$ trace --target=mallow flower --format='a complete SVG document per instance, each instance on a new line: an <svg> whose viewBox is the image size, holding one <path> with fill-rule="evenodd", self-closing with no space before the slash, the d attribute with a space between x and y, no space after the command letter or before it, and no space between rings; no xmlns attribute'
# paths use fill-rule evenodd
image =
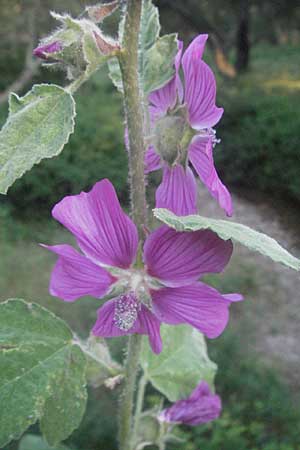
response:
<svg viewBox="0 0 300 450"><path fill-rule="evenodd" d="M53 208L52 215L73 234L76 239L80 252L66 244L45 247L59 256L50 279L50 293L70 303L83 296L92 296L98 298L108 295L112 298L105 302L98 311L98 318L92 330L96 336L111 337L136 333L148 335L153 352L159 353L162 348L160 333L160 322L174 324L187 323L203 332L209 338L217 337L226 327L229 314L228 309L231 302L242 299L238 294L222 295L215 289L199 281L199 277L207 273L216 273L222 271L232 255L232 241L224 241L211 231L178 232L164 225L147 235L143 251L139 250L137 228L130 218L123 212L112 184L106 179L95 184L91 191L65 197Z"/></svg>
<svg viewBox="0 0 300 450"><path fill-rule="evenodd" d="M212 393L207 382L201 381L192 393L187 399L180 400L176 402L170 407L162 411L159 415L158 419L162 422L173 424L182 424L194 426L206 423L217 419L220 415L222 406L220 397L217 395Z"/></svg>
<svg viewBox="0 0 300 450"><path fill-rule="evenodd" d="M214 127L222 117L223 109L216 106L216 83L214 75L210 68L202 59L205 45L208 35L203 34L194 39L182 56L182 42L178 42L179 50L175 59L175 75L167 84L149 95L149 139L151 143L146 152L145 159L146 172L162 169L162 182L156 192L156 206L169 209L178 215L185 215L197 213L197 186L194 174L189 162L211 194L225 211L228 216L232 215L233 210L231 196L227 189L221 181L214 166L213 149L217 142ZM179 70L182 66L184 77L184 85L180 79Z"/></svg>

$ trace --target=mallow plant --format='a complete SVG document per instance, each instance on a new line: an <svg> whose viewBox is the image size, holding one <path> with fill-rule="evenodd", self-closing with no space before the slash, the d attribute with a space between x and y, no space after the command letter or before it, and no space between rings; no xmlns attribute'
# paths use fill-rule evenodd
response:
<svg viewBox="0 0 300 450"><path fill-rule="evenodd" d="M176 34L161 36L158 11L150 0L115 1L88 6L78 18L52 13L60 26L37 45L34 53L46 66L66 72L65 86L46 84L35 85L23 98L11 93L9 101L9 116L0 133L0 193L5 194L14 181L43 159L58 156L74 130L76 111L76 90L104 65L108 65L111 81L124 96L125 146L127 152L131 207L130 216L122 210L113 185L108 179L99 180L89 191L59 199L52 211L52 216L75 237L77 248L61 243L51 246L43 242L41 251L49 250L58 256L50 280L50 294L70 303L91 295L100 306L89 339L83 340L62 320L29 299L9 299L0 303L0 448L19 438L29 427L38 422L46 445L66 448L61 443L79 426L86 409L87 385L98 386L102 384L120 391L118 431L119 450L140 450L151 445L163 450L169 442L176 441L176 426L199 426L218 418L221 413L221 400L214 385L216 366L207 355L205 338L214 339L224 331L228 323L230 307L244 299L240 293L222 293L202 281L203 274L223 272L230 259L236 242L299 271L300 261L285 250L273 239L246 226L226 219L218 220L199 215L198 182L203 183L228 216L234 214L231 195L220 179L214 165L213 153L218 141L215 128L224 112L216 103L216 82L212 70L202 59L208 35L198 35L185 49ZM155 194L155 209L150 211L146 202L147 173L160 170L163 179ZM128 336L123 365L113 360L105 340ZM118 39L107 36L102 30L102 23L111 13L119 16ZM150 411L144 408L145 388L149 382L162 398ZM157 225L149 230L148 221ZM152 213L157 221L149 220Z"/></svg>

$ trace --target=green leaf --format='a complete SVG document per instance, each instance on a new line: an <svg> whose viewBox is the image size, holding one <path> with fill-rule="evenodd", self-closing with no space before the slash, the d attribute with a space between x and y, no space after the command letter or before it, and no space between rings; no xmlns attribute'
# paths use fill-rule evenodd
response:
<svg viewBox="0 0 300 450"><path fill-rule="evenodd" d="M44 158L50 158L60 153L74 129L75 107L75 103L73 98L69 92L59 86L42 84L44 85L35 85L24 97L20 97L15 94L11 94L9 104L9 115L6 123L0 132L0 193L5 194L10 186L28 170L35 164L39 163Z"/></svg>
<svg viewBox="0 0 300 450"><path fill-rule="evenodd" d="M143 0L139 41L139 51L138 55L139 59L139 75L141 90L146 97L150 92L163 86L171 79L174 74L174 60L178 50L177 41L177 34L166 35L160 38L159 37L160 28L158 8L153 5L151 0ZM110 77L119 91L123 91L121 71L117 57L108 62L109 71ZM119 42L122 43L124 30L124 18L121 19L119 27Z"/></svg>
<svg viewBox="0 0 300 450"><path fill-rule="evenodd" d="M151 0L143 0L142 4L141 23L140 27L141 31L140 34L139 43L140 51L144 52L150 49L154 44L159 37L160 30L159 15L158 8L153 5Z"/></svg>
<svg viewBox="0 0 300 450"><path fill-rule="evenodd" d="M55 448L50 446L45 442L41 436L30 434L25 435L20 442L18 450L70 450L70 449L63 445L56 446Z"/></svg>
<svg viewBox="0 0 300 450"><path fill-rule="evenodd" d="M201 333L189 326L185 325L179 325L175 326L163 325L161 329L163 344L163 351L158 355L153 354L148 343L144 338L141 364L147 378L157 390L161 392L172 402L190 395L192 391L201 380L205 380L212 385L217 368L216 364L211 361L207 354L207 349L204 337Z"/></svg>
<svg viewBox="0 0 300 450"><path fill-rule="evenodd" d="M107 56L101 54L98 48L94 35L86 33L82 38L82 42L84 58L86 63L86 67L85 72L86 76L90 76L103 64L111 57Z"/></svg>
<svg viewBox="0 0 300 450"><path fill-rule="evenodd" d="M171 227L179 231L194 231L202 229L209 229L217 233L220 238L224 240L231 239L239 243L272 259L298 271L300 270L300 260L293 256L286 250L274 239L262 233L256 231L245 225L230 221L213 219L208 218L197 215L193 215L182 217L178 217L173 213L166 209L154 209L154 215L160 220Z"/></svg>
<svg viewBox="0 0 300 450"><path fill-rule="evenodd" d="M122 376L122 369L120 365L112 359L107 345L104 339L98 338L92 335L91 335L87 341L81 343L81 348L85 354L87 359L87 366L86 375L88 383L94 387L97 387L108 382L109 384L111 380L116 379L120 379Z"/></svg>
<svg viewBox="0 0 300 450"><path fill-rule="evenodd" d="M156 43L147 51L144 61L144 66L142 70L142 84L144 93L148 94L153 91L162 87L174 76L174 60L178 50L177 45L177 34L169 34L171 35L166 35L158 39Z"/></svg>
<svg viewBox="0 0 300 450"><path fill-rule="evenodd" d="M27 303L20 299L10 299L0 305L0 404L6 406L0 409L0 444L1 448L13 439L18 439L29 426L40 420L42 430L50 445L56 445L62 440L67 438L80 423L86 406L86 397L85 378L86 358L78 345L74 344L72 332L63 321L47 310L33 303Z"/></svg>

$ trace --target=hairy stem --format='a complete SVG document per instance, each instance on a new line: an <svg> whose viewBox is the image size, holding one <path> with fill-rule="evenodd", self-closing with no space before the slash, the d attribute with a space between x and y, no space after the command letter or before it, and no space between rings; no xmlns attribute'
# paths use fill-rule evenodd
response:
<svg viewBox="0 0 300 450"><path fill-rule="evenodd" d="M147 383L147 379L144 375L140 378L137 397L135 414L134 418L133 437L132 439L134 443L135 442L137 437L138 428L139 428L140 419L143 408L144 398L145 394L145 390Z"/></svg>
<svg viewBox="0 0 300 450"><path fill-rule="evenodd" d="M145 148L144 139L143 116L139 87L138 70L138 53L140 22L142 5L142 0L127 0L127 5L125 15L124 37L122 45L122 51L119 57L123 83L124 93L124 105L128 130L129 150L129 169L130 179L131 209L132 217L138 229L139 239L141 249L144 239L144 226L146 223L146 209L145 190L144 167L144 156ZM125 371L124 386L120 404L119 415L119 450L132 450L132 433L133 429L132 422L132 416L136 378L139 366L139 358L141 346L141 335L131 335L128 340L128 347L127 356L125 364Z"/></svg>

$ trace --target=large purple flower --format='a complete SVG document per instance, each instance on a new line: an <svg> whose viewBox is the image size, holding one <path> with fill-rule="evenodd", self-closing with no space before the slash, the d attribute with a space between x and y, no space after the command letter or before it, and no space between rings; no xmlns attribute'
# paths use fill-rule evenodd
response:
<svg viewBox="0 0 300 450"><path fill-rule="evenodd" d="M162 347L160 328L160 322L172 324L189 323L211 338L217 337L224 329L228 320L228 309L230 302L242 299L238 294L221 295L217 290L198 281L200 276L207 273L215 273L223 270L230 258L232 251L232 241L224 241L211 231L178 232L163 225L148 236L144 244L143 255L144 266L136 263L138 248L138 236L136 226L122 210L112 184L107 180L102 180L96 184L90 192L66 197L53 208L52 215L73 234L82 253L67 245L45 246L59 256L51 276L50 287L51 294L71 302L83 296L89 295L99 298L110 293L114 298L106 302L98 311L98 319L93 329L93 334L104 337L110 337L136 333L149 335L150 342L154 352L159 353Z"/></svg>
<svg viewBox="0 0 300 450"><path fill-rule="evenodd" d="M182 42L179 42L179 50L175 60L175 76L165 86L151 93L149 97L150 133L153 144L147 150L145 158L146 173L162 168L163 172L162 182L156 192L156 206L167 208L179 215L187 215L197 212L197 186L193 172L188 164L190 163L212 195L230 217L233 211L231 197L227 189L219 178L214 166L213 153L213 148L217 141L213 127L218 123L222 116L224 109L216 107L216 84L213 72L207 64L202 60L202 56L208 35L199 35L192 42L181 57L182 51ZM182 66L184 77L184 87L181 81L179 74L180 65Z"/></svg>
<svg viewBox="0 0 300 450"><path fill-rule="evenodd" d="M193 426L203 424L214 420L218 418L221 412L221 400L219 396L211 393L209 385L206 382L202 381L187 399L177 401L169 408L162 411L159 416L159 421L170 423L191 425Z"/></svg>

